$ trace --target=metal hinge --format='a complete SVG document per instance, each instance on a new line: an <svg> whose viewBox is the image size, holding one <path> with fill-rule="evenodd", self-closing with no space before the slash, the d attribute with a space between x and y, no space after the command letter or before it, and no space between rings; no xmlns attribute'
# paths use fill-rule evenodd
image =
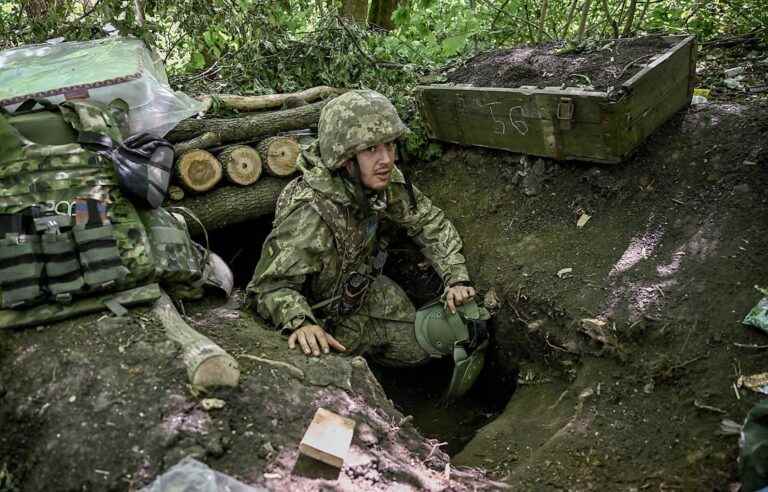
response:
<svg viewBox="0 0 768 492"><path fill-rule="evenodd" d="M572 98L568 97L561 97L558 103L557 110L557 118L561 129L571 129L572 126L571 121L573 120L574 112L574 106Z"/></svg>

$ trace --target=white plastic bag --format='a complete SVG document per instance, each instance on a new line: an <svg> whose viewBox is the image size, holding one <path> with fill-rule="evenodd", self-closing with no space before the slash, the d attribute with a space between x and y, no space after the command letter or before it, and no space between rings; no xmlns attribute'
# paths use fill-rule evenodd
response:
<svg viewBox="0 0 768 492"><path fill-rule="evenodd" d="M132 134L146 132L161 138L182 120L199 112L203 108L200 102L182 93L174 91L170 88L162 61L138 39L117 37L84 42L66 42L55 44L30 45L0 52L0 105L11 111L27 99L44 99L54 103L73 98L86 98L105 104L119 97L129 104L129 129Z"/></svg>
<svg viewBox="0 0 768 492"><path fill-rule="evenodd" d="M259 492L268 490L264 488L255 488L244 484L225 474L214 471L204 464L190 457L186 457L170 468L147 487L143 488L140 492Z"/></svg>

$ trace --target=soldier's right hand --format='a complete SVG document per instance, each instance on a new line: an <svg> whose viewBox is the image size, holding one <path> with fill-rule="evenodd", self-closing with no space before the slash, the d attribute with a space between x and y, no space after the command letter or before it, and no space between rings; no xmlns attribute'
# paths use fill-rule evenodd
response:
<svg viewBox="0 0 768 492"><path fill-rule="evenodd" d="M328 354L331 347L343 353L347 349L331 335L318 325L305 325L295 330L288 338L288 345L290 349L295 349L297 340L303 351L307 356L311 355L318 356L322 353Z"/></svg>

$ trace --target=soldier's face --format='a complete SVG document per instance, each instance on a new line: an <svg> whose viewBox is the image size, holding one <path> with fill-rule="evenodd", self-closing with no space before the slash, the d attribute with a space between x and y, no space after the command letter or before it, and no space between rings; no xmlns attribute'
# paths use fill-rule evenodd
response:
<svg viewBox="0 0 768 492"><path fill-rule="evenodd" d="M395 161L395 144L392 142L375 145L357 153L356 158L358 163L361 181L364 186L372 190L382 190L389 184Z"/></svg>

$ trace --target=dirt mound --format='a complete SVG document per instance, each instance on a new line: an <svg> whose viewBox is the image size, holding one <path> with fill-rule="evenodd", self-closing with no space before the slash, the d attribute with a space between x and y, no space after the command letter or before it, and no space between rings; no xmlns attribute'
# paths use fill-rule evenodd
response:
<svg viewBox="0 0 768 492"><path fill-rule="evenodd" d="M503 305L496 327L496 356L508 367L519 364L518 388L503 414L485 427L455 458L456 464L491 467L495 475L522 490L658 489L725 490L735 478L736 438L716 434L723 417L740 422L760 395L733 388L738 376L765 372L764 352L748 346L768 344L766 336L739 323L761 296L752 286L765 285L768 274L768 198L760 191L768 187L768 150L764 137L768 128L768 102L752 101L747 104L712 104L688 108L659 129L631 159L620 165L602 167L527 158L509 153L453 148L437 163L414 170L414 182L450 215L463 237L472 276L481 290L495 289ZM591 217L581 229L575 222L585 214Z"/></svg>
<svg viewBox="0 0 768 492"><path fill-rule="evenodd" d="M132 318L89 317L30 330L4 334L0 339L0 481L1 490L137 490L186 455L203 460L212 468L250 484L258 484L274 490L315 490L328 487L335 490L388 489L397 483L413 488L469 490L468 483L488 483L477 472L455 470L449 479L444 474L447 457L434 442L423 438L406 418L394 408L362 359L329 355L317 360L287 349L285 339L237 310L199 302L191 313L191 323L237 357L243 371L239 388L202 393L187 385L185 371L174 344L166 339L162 328L147 310L132 310ZM312 466L298 459L298 444L318 405L349 416L357 422L353 445L342 473ZM223 409L206 409L203 399L216 397L225 401Z"/></svg>
<svg viewBox="0 0 768 492"><path fill-rule="evenodd" d="M601 48L578 52L559 52L563 45L553 44L520 47L478 55L470 59L462 66L447 74L448 81L452 83L471 84L478 87L505 87L534 86L542 88L548 86L590 86L599 91L608 91L629 79L639 70L633 61L641 65L653 60L653 56L666 51L671 45L660 37L646 37L634 39L606 42Z"/></svg>

